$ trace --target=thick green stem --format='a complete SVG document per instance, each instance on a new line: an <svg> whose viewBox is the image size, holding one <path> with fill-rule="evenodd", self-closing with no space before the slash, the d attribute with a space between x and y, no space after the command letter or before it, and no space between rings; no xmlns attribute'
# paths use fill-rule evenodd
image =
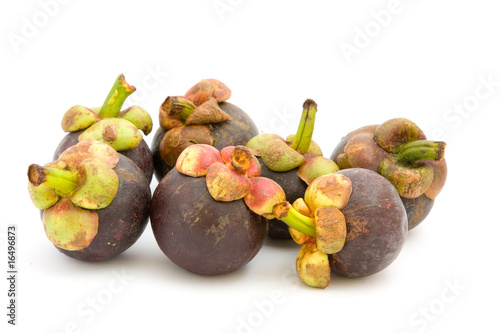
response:
<svg viewBox="0 0 500 333"><path fill-rule="evenodd" d="M35 164L31 164L28 169L28 178L30 183L34 186L38 186L42 184L46 186L50 187L62 194L68 194L72 192L75 188L78 181L76 172L67 171L49 167L45 167Z"/></svg>
<svg viewBox="0 0 500 333"><path fill-rule="evenodd" d="M173 110L175 114L176 114L178 118L184 121L188 118L196 107L189 101L181 97L174 97L175 99L175 103L174 101L175 107L175 112L173 108Z"/></svg>
<svg viewBox="0 0 500 333"><path fill-rule="evenodd" d="M123 74L120 74L116 80L107 97L103 105L100 110L99 115L100 118L117 118L120 111L126 98L137 89L127 83Z"/></svg>
<svg viewBox="0 0 500 333"><path fill-rule="evenodd" d="M445 151L446 143L440 141L418 140L401 145L397 148L394 153L396 161L400 163L411 165L416 165L422 160L434 160L438 161L442 159Z"/></svg>
<svg viewBox="0 0 500 333"><path fill-rule="evenodd" d="M297 131L291 146L291 148L302 154L304 154L308 152L311 141L314 128L315 118L316 113L317 109L317 105L312 99L307 99L303 105L303 110L301 120Z"/></svg>
<svg viewBox="0 0 500 333"><path fill-rule="evenodd" d="M273 213L276 219L278 219L282 221L292 228L296 230L312 237L315 237L316 233L315 222L314 218L309 217L304 215L300 213L287 202L282 202L275 205L273 209Z"/></svg>

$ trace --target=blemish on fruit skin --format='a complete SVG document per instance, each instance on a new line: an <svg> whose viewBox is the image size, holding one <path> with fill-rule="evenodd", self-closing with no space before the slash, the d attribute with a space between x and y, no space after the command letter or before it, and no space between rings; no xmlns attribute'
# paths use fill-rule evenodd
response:
<svg viewBox="0 0 500 333"><path fill-rule="evenodd" d="M225 237L226 232L226 228L230 221L229 215L223 215L225 216L220 216L217 220L217 226L213 224L208 231L207 229L206 235L211 234L215 236L216 240L214 244L214 247L221 240Z"/></svg>
<svg viewBox="0 0 500 333"><path fill-rule="evenodd" d="M200 219L199 217L195 217L197 218L191 223L191 227L192 226L197 223Z"/></svg>
<svg viewBox="0 0 500 333"><path fill-rule="evenodd" d="M359 219L350 219L349 224L349 230L346 237L346 241L349 241L354 239L363 234L368 234L370 231L370 229L365 227L368 223L368 221L363 221Z"/></svg>

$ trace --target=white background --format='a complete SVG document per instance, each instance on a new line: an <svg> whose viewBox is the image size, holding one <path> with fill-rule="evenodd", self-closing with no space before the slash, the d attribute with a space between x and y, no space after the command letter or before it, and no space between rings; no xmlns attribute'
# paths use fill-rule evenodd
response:
<svg viewBox="0 0 500 333"><path fill-rule="evenodd" d="M316 332L321 329L333 332L405 332L498 331L498 240L500 232L498 215L498 131L500 103L500 57L498 3L494 1L432 1L428 0L312 1L215 0L196 1L82 1L30 0L1 2L1 113L2 125L0 263L6 277L7 249L6 238L7 224L18 224L17 327L7 325L7 280L1 277L0 319L3 332L71 332ZM330 286L322 291L304 286L295 275L295 258L299 247L293 243L268 240L259 255L243 269L225 276L205 277L185 272L169 261L158 248L149 227L134 246L115 259L97 264L75 261L57 252L45 237L39 215L28 197L26 171L29 163L47 164L63 134L59 124L63 113L72 105L100 106L118 73L124 73L128 82L139 89L128 101L148 109L158 127L158 107L167 95L180 95L202 78L218 78L233 90L230 101L248 112L261 130L284 135L295 132L304 99L313 98L319 106L314 137L327 157L344 134L361 126L380 123L393 117L406 117L416 122L430 138L447 140L448 181L428 219L410 233L402 253L394 263L381 273L362 279L333 278Z"/></svg>

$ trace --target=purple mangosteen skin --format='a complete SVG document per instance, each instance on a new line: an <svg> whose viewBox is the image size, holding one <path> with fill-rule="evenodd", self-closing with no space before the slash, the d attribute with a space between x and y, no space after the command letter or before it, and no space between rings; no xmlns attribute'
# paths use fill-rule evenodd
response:
<svg viewBox="0 0 500 333"><path fill-rule="evenodd" d="M229 202L223 202L215 201L207 190L205 177L198 178L186 176L180 173L176 169L172 169L158 185L153 195L151 210L151 225L156 240L160 248L169 259L179 266L191 272L202 275L216 275L230 273L240 268L252 260L262 247L267 235L267 220L251 211L241 199Z"/></svg>
<svg viewBox="0 0 500 333"><path fill-rule="evenodd" d="M329 256L332 273L349 277L362 277L374 274L384 269L394 261L401 251L405 242L408 231L408 225L406 211L399 195L390 182L377 173L366 169L355 168L337 171L348 177L352 183L352 193L346 206L342 210L346 220L347 228L347 235L345 244L341 251Z"/></svg>
<svg viewBox="0 0 500 333"><path fill-rule="evenodd" d="M127 157L133 161L142 171L145 175L149 183L151 182L153 174L154 169L153 164L153 155L147 144L143 139L138 146L132 149L127 150L119 151L119 153ZM55 160L68 148L78 143L78 137L83 131L82 129L81 131L71 132L66 135L59 144L54 153L53 158Z"/></svg>
<svg viewBox="0 0 500 333"><path fill-rule="evenodd" d="M212 124L208 125L211 130L214 140L213 146L219 150L229 146L244 145L252 138L259 134L258 130L255 124L248 114L238 107L228 102L220 102L219 107L231 117L231 121ZM160 127L155 133L152 143L152 148L154 171L155 176L159 182L172 168L162 160L159 149L160 143L167 131Z"/></svg>
<svg viewBox="0 0 500 333"><path fill-rule="evenodd" d="M147 180L143 172L129 158L119 155L119 159L118 164L113 168L119 178L119 185L117 194L110 205L102 209L92 210L98 213L99 220L98 231L95 237L86 249L75 251L69 251L56 247L59 251L72 258L80 260L92 262L101 261L114 257L128 249L137 241L144 231L147 225L149 216L151 199L151 191Z"/></svg>

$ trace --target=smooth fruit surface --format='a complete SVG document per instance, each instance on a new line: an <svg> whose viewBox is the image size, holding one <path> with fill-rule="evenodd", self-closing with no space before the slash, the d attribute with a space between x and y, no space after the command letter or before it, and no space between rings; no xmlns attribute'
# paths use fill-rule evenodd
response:
<svg viewBox="0 0 500 333"><path fill-rule="evenodd" d="M359 277L371 275L380 271L392 263L400 253L406 239L408 228L406 213L404 206L397 192L390 182L375 172L359 168L337 171L349 178L352 183L352 193L346 206L342 209L347 225L347 234L345 244L341 251L330 256L330 265L333 273L350 277Z"/></svg>
<svg viewBox="0 0 500 333"><path fill-rule="evenodd" d="M194 273L205 275L214 275L232 272L248 263L260 250L266 237L267 231L267 220L251 211L242 199L229 202L220 202L213 199L208 190L205 177L197 178L186 176L173 169L161 181L154 192L151 210L151 225L156 240L160 248L169 259L179 266Z"/></svg>

